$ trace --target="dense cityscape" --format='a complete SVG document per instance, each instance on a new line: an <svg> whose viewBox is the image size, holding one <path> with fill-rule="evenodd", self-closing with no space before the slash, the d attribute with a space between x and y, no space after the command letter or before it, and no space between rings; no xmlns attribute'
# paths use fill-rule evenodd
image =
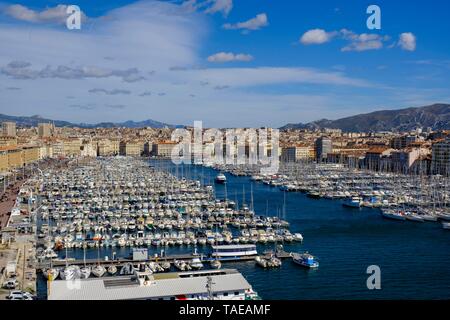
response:
<svg viewBox="0 0 450 320"><path fill-rule="evenodd" d="M312 130L302 129L283 129L279 136L280 147L272 150L273 144L256 151L276 156L280 162L278 173L271 175L260 175L261 165L235 162L211 163L205 160L196 164L222 172L215 177L193 176L190 168L177 165L170 170L173 149L181 142L172 140L174 128L99 128L55 127L53 123L39 123L37 127L17 127L15 122L3 122L2 127L0 166L2 173L2 199L0 232L5 246L3 255L18 260L28 258L28 266L5 260L4 283L13 288L18 286L36 294L43 285L38 279L43 275L50 281L61 275L61 279L88 278L91 273L97 277L118 272L118 264L110 264L109 260L89 259L90 263L97 263L96 267L86 266L80 269L76 264L68 264L68 250L120 248L155 248L182 245L212 245L235 246L235 250L255 250L235 259L253 258L257 251L246 244L289 243L303 240L302 234L289 232L287 220L278 220L286 215L278 212L275 218L255 216L252 191L250 208L246 204L244 191L242 202L229 200L227 196L218 202L210 202L228 178L224 174L250 177L254 183L262 182L281 191L303 191L310 198L340 199L347 208L380 208L384 218L398 220L425 221L450 220L450 215L446 211L449 205L450 131L419 128L410 132L345 132L335 129ZM165 258L162 250L160 256L165 262L138 263L137 267L126 260L117 260L121 267L121 275L132 274L134 268L140 268L137 274L142 284L150 279L148 274L168 271L172 264L181 271L201 269L208 260L203 254L199 257L192 255ZM281 267L281 259L292 255L281 248L273 252L267 251L254 260L264 268ZM74 295L61 281L52 282L53 299L80 299L94 289L94 281L81 291L83 296ZM235 298L250 299L258 296L240 274L232 271L225 271L240 285ZM251 147L246 128L233 129L236 135L245 137L239 141L248 161ZM312 255L300 256L292 256L310 269L316 264ZM203 203L198 207L193 203L175 201L183 189L189 198ZM133 249L133 261L137 262L148 257L148 253ZM153 188L165 192L170 202L156 198ZM213 269L222 267L217 253L210 261ZM228 231L228 224L245 228L237 233ZM117 194L118 186L106 189L107 184L121 182L121 191ZM87 190L95 204L86 206ZM152 170L145 167L145 163L158 161ZM271 231L276 224L282 227L283 233ZM224 156L229 147L223 141ZM19 275L20 282L7 275ZM105 291L105 299L117 299L111 296ZM132 186L147 187L139 192ZM260 223L265 228L261 232L256 228ZM132 294L136 298L144 298L137 292ZM124 199L116 198L118 194L126 195ZM443 222L443 228L449 228L449 223ZM240 149L237 139L233 146ZM223 231L214 233L214 227ZM21 297L34 297L29 293ZM64 259L59 258L65 249ZM171 229L183 230L175 233Z"/></svg>
<svg viewBox="0 0 450 320"><path fill-rule="evenodd" d="M312 131L305 129L290 129L281 131L279 140L278 156L282 162L302 162L315 161L350 165L357 168L390 172L423 174L427 175L434 174L449 176L449 170L450 130L431 130L431 128L418 128L409 132L343 132L338 129L325 129ZM125 156L149 156L170 157L173 146L179 141L170 141L174 129L166 128L101 128L91 129L56 127L51 123L40 123L38 127L26 128L16 128L16 123L5 121L2 125L0 169L5 178L24 166L43 159L57 159L77 157L100 157L120 155ZM245 135L246 128L236 130Z"/></svg>

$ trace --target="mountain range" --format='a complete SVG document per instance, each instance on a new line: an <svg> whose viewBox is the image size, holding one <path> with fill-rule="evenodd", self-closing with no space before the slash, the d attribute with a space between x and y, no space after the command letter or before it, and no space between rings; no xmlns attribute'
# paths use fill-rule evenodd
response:
<svg viewBox="0 0 450 320"><path fill-rule="evenodd" d="M26 116L12 116L0 114L0 122L9 121L15 121L17 126L26 127L36 126L40 123L47 122L53 122L55 126L60 127L69 127L92 128L111 128L115 127L138 128L146 127L159 128L164 128L166 127L171 128L182 127L184 126L174 125L164 123L150 119L136 122L131 120L119 123L107 122L103 122L95 124L89 124L83 123L77 124L66 121L58 120L47 119L40 116L36 115L30 117Z"/></svg>
<svg viewBox="0 0 450 320"><path fill-rule="evenodd" d="M290 123L280 128L281 130L292 129L322 129L326 128L335 129L340 129L345 132L363 132L386 131L409 131L418 128L432 128L433 130L450 129L450 104L439 103L427 106L393 110L382 110L364 114L360 114L335 120L323 119L307 123ZM164 123L150 119L141 121L127 121L118 123L108 122L103 122L95 124L88 124L84 123L78 124L60 120L52 120L36 115L30 117L26 116L12 116L0 114L0 122L8 121L12 121L16 122L17 126L25 127L36 126L42 122L52 122L58 127L104 128L122 127L131 128L153 127L154 128L177 128L185 126Z"/></svg>
<svg viewBox="0 0 450 320"><path fill-rule="evenodd" d="M387 131L409 131L418 128L426 128L430 127L434 130L439 130L450 129L450 104L439 103L427 106L393 110L382 110L364 114L360 114L335 120L323 119L307 123L290 123L280 128L281 130L292 129L322 129L326 128L335 129L340 129L345 132L364 132Z"/></svg>

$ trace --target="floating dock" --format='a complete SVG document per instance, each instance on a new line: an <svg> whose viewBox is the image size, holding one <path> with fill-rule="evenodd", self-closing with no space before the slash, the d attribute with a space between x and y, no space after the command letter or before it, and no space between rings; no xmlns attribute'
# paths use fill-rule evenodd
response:
<svg viewBox="0 0 450 320"><path fill-rule="evenodd" d="M182 254L152 257L142 260L134 260L131 258L121 258L113 260L84 259L68 260L53 260L52 265L55 267L63 267L67 265L80 265L78 266L87 265L111 265L120 266L129 263L136 264L154 262L169 262L173 264L175 260L190 261L194 258L199 258L203 262L207 262L217 259L207 255L198 254L196 255L188 253L186 254ZM224 257L218 258L219 261L224 262L242 262L255 260L256 255L250 256ZM276 258L282 259L291 258L291 253L284 251L279 251L274 253ZM41 271L46 268L50 267L50 261L39 263L38 270ZM265 252L261 255L264 257L270 257L270 253Z"/></svg>

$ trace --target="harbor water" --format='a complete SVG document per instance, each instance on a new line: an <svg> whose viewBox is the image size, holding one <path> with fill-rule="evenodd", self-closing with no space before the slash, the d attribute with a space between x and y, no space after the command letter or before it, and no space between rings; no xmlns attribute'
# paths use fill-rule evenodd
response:
<svg viewBox="0 0 450 320"><path fill-rule="evenodd" d="M263 299L450 299L450 232L442 228L441 223L431 222L419 223L408 221L385 220L378 209L361 208L357 209L344 207L340 200L313 199L300 192L284 192L277 188L253 181L248 177L242 177L226 174L227 184L214 184L214 179L219 172L213 169L199 166L183 165L176 166L169 161L161 160L150 160L151 165L181 177L198 180L205 184L214 185L216 197L220 199L228 198L240 204L244 201L250 205L252 197L254 209L257 215L279 216L289 222L291 232L300 232L305 240L284 245L285 252L309 252L318 258L320 268L313 270L304 269L287 259L283 260L282 268L268 269L257 268L254 261L242 262L224 262L222 268L235 268L239 270ZM113 250L117 257L126 257L130 255L131 248L102 248L86 250L86 258L111 257ZM381 274L381 290L371 290L367 289L367 268L372 265L380 266ZM167 247L166 254L193 252L193 246ZM70 248L67 253L70 258L83 259L83 250ZM38 295L44 299L46 292L46 283L43 277L38 281ZM148 248L150 254L160 253L161 248ZM258 247L260 251L273 248L272 244ZM199 251L208 251L208 246L199 247ZM65 257L65 250L59 252L61 257Z"/></svg>

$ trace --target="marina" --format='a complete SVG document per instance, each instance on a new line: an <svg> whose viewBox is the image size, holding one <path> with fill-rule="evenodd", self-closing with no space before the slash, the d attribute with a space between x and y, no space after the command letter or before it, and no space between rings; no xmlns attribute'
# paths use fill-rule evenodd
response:
<svg viewBox="0 0 450 320"><path fill-rule="evenodd" d="M240 271L260 296L266 299L275 298L271 294L272 290L286 299L315 296L315 292L307 294L295 288L295 281L300 281L302 288L320 285L331 290L319 290L321 296L327 298L339 293L333 289L339 285L356 266L360 268L350 282L350 292L359 286L356 281L365 281L363 260L370 264L378 260L377 250L399 240L394 239L420 228L423 236L420 240L408 243L409 247L413 246L423 251L428 242L432 241L435 248L448 248L448 232L436 224L406 224L402 227L390 219L383 219L380 209L362 206L357 210L344 206L338 201L331 201L325 198L314 199L301 192L284 192L278 188L256 181L249 176L235 176L227 173L227 183L213 183L218 171L212 168L197 166L177 166L166 160L150 160L150 167L156 171L173 176L173 181L189 181L210 198L212 211L226 207L225 212L244 212L255 211L254 215L247 214L247 218L259 216L263 224L256 223L251 227L241 225L242 217L236 214L218 216L220 222L231 221L225 224L209 223L200 218L199 226L211 230L210 238L196 229L192 231L198 243L186 244L182 241L176 241L178 232L185 236L190 230L178 229L177 224L172 224L172 229L144 229L146 236L166 232L166 238L175 241L156 242L139 245L114 245L114 237L109 237L107 228L93 240L96 234L95 225L82 242L92 244L79 247L75 245L67 246L62 241L58 250L54 250L53 259L46 259L45 269L51 263L55 269L63 270L68 264L91 268L100 264L107 270L101 278L109 278L113 275L121 276L120 270L125 266L123 274L131 273L135 270L151 270L152 274L194 271L193 262L202 270L213 270L219 268L234 268ZM277 241L260 241L259 232L257 242L225 241L228 230L234 239L251 236L249 230L253 229L275 230L274 235L279 234L279 230L291 230L288 235L299 234L297 240L284 238ZM215 246L247 246L253 244L258 249L249 256L217 257ZM391 256L389 262L383 259L383 269L386 275L405 259L416 268L422 268L417 262L408 259L409 249L403 245L400 256ZM321 261L319 268L304 268L295 262L294 256L303 254L312 253ZM270 292L265 280L267 272L290 287L293 295L285 295L285 289L270 281ZM149 254L144 261L133 261L131 252L141 247ZM449 281L444 271L438 282L428 284L435 286L430 295L441 294L439 287ZM37 286L41 296L46 296L47 281L43 275ZM435 249L430 254L439 258L438 268L445 268L443 263L448 258ZM405 293L387 288L381 298L388 296L397 297ZM47 216L40 221L44 227L49 221L52 227L58 226L58 221ZM356 265L350 263L349 252L360 253ZM52 238L46 238L56 244L58 229L51 229ZM325 272L341 276L328 283ZM358 235L357 250L349 251L345 248L354 247L353 237ZM424 236L435 232L442 232L441 239ZM267 227L263 223L275 219L278 224ZM285 262L267 264L273 257ZM366 292L366 298L378 298L373 292ZM393 282L401 281L407 277L408 271ZM273 255L280 243L284 249ZM170 268L162 268L163 262L169 262ZM369 227L375 234L364 233ZM206 243L202 245L199 239L206 239ZM191 219L195 216L195 210L187 209L193 213ZM187 214L182 214L182 219L186 221ZM361 292L356 290L354 294L360 296ZM90 274L89 279L99 278ZM127 229L126 234L133 234Z"/></svg>
<svg viewBox="0 0 450 320"><path fill-rule="evenodd" d="M37 268L49 283L54 281L108 277L146 272L151 274L176 270L183 271L221 268L223 263L252 261L257 264L262 259L281 265L280 259L291 258L291 253L284 251L281 243L303 242L303 235L289 232L289 222L280 218L279 213L275 216L264 216L255 214L252 195L250 205L246 205L244 198L240 205L228 199L219 200L215 198L213 185L203 185L202 181L177 177L171 173L153 168L148 162L133 158L117 157L93 160L87 163L70 165L68 169L54 171L49 170L42 174L39 189L32 200L36 206L38 248L37 255L39 263ZM128 249L132 251L129 257L117 256L115 250L123 251ZM167 254L171 247L179 247L183 253ZM148 256L149 248L159 252ZM97 258L85 257L97 251ZM25 191L22 200L31 195ZM257 244L262 254L258 255ZM78 258L81 252L84 259Z"/></svg>
<svg viewBox="0 0 450 320"><path fill-rule="evenodd" d="M46 299L53 283L74 279L84 281L136 277L142 272L154 277L177 273L234 269L251 284L257 298L271 299L280 296L284 299L331 298L343 294L337 290L346 278L350 278L349 297L378 298L407 296L409 291L401 292L390 286L385 287L382 295L358 290L364 286L366 266L380 263L385 276L398 285L405 284L410 273L424 267L418 261L427 257L442 271L436 281L426 281L430 290L423 294L432 297L445 294L445 284L450 282L445 272L448 258L445 254L449 242L445 210L447 206L446 194L435 196L435 203L421 206L435 211L410 213L411 203L403 204L395 203L395 194L380 197L381 206L367 206L361 190L349 197L334 199L324 196L322 189L290 192L283 187L289 179L281 176L272 177L270 181L284 181L275 187L249 174L237 175L228 173L222 168L193 165L175 165L168 160L118 157L85 161L81 163L72 161L67 166L47 169L32 179L19 190L14 211L24 211L28 207L33 209L31 220L36 219L37 294L39 298ZM395 270L406 261L411 268L398 275ZM215 178L222 172L226 177L226 183L216 182ZM304 291L311 286L324 287L316 293ZM412 249L422 254L412 259ZM408 241L413 233L416 241ZM291 288L288 295L284 286ZM382 258L386 253L390 260ZM295 284L301 283L301 291ZM391 246L397 242L402 246Z"/></svg>
<svg viewBox="0 0 450 320"><path fill-rule="evenodd" d="M249 177L253 181L277 188L285 192L301 192L313 199L325 199L342 201L342 205L349 208L359 208L363 207L381 209L382 216L391 219L419 222L428 221L450 221L450 178L443 176L406 175L397 173L380 172L354 169L347 165L305 162L305 163L292 164L286 163L282 164L278 173L273 175L259 175L260 167L256 166L250 166L216 165L212 167L223 172L227 172L232 175Z"/></svg>

